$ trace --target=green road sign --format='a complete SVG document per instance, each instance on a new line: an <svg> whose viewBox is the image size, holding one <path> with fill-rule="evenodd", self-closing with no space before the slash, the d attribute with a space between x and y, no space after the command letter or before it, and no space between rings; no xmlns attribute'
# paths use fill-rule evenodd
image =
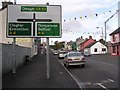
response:
<svg viewBox="0 0 120 90"><path fill-rule="evenodd" d="M47 12L47 7L34 6L21 6L21 12Z"/></svg>
<svg viewBox="0 0 120 90"><path fill-rule="evenodd" d="M32 38L37 37L48 37L52 38L56 37L58 38L62 36L61 34L62 24L61 26L62 22L62 9L61 5L28 5L22 4L24 5L8 5L7 9L8 13L7 14L8 18L7 16L7 34L6 34L8 38L10 38L17 37L15 38L28 37Z"/></svg>
<svg viewBox="0 0 120 90"><path fill-rule="evenodd" d="M10 23L12 22L9 23L8 34L10 36L31 36L31 29L32 31L31 27L31 23Z"/></svg>
<svg viewBox="0 0 120 90"><path fill-rule="evenodd" d="M52 37L56 36L60 36L60 24L58 23L37 23L37 36L54 36Z"/></svg>

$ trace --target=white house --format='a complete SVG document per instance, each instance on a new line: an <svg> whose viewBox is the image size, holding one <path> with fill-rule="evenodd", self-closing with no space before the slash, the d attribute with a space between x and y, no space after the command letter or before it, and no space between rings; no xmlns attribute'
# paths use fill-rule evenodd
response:
<svg viewBox="0 0 120 90"><path fill-rule="evenodd" d="M98 42L94 42L89 45L86 47L85 46L84 52L87 51L88 51L92 54L106 54L107 52L107 47L103 44L101 42L97 41Z"/></svg>

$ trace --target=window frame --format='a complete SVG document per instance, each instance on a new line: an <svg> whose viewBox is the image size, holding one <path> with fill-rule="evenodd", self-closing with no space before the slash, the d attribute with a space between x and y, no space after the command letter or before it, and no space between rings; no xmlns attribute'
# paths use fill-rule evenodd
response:
<svg viewBox="0 0 120 90"><path fill-rule="evenodd" d="M94 48L94 52L98 52L98 49L96 48Z"/></svg>

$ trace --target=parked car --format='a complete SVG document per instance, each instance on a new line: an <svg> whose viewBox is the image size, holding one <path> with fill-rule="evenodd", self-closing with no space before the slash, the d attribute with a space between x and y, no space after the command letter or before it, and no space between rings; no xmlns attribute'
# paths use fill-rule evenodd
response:
<svg viewBox="0 0 120 90"><path fill-rule="evenodd" d="M66 51L59 51L58 57L59 59L64 58L67 53Z"/></svg>
<svg viewBox="0 0 120 90"><path fill-rule="evenodd" d="M53 52L51 52L55 55L58 55L58 50L53 50Z"/></svg>
<svg viewBox="0 0 120 90"><path fill-rule="evenodd" d="M83 56L81 52L68 52L65 57L63 61L65 67L68 67L70 65L78 65L84 67L85 65L85 61L84 54Z"/></svg>
<svg viewBox="0 0 120 90"><path fill-rule="evenodd" d="M90 52L84 52L84 56L91 56Z"/></svg>

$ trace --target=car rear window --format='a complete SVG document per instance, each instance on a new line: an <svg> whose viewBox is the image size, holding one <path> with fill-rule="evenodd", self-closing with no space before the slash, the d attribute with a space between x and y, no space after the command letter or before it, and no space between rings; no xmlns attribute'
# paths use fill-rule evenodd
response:
<svg viewBox="0 0 120 90"><path fill-rule="evenodd" d="M83 55L80 53L69 53L68 56L70 57L81 56Z"/></svg>

